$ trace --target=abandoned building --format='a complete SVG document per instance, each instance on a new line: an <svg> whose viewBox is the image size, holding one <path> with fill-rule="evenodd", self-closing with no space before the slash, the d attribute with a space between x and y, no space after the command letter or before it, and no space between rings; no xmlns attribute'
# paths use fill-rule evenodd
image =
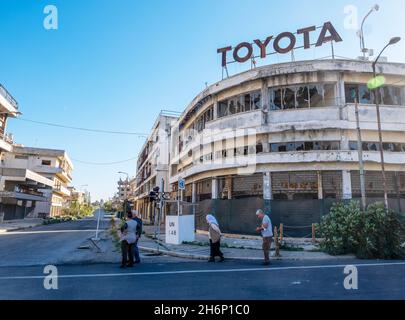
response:
<svg viewBox="0 0 405 320"><path fill-rule="evenodd" d="M371 62L334 59L285 63L256 68L228 78L212 85L198 95L185 110L172 128L170 150L170 182L173 198L180 197L186 201L197 203L197 227L200 217L212 211L230 232L252 231L254 227L254 212L259 207L267 207L276 223L281 221L287 225L304 226L317 221L335 201L360 198L358 145L355 109L355 101L359 102L363 155L366 173L366 191L369 202L383 198L383 188L380 159L374 91L369 90L367 84L373 77ZM381 117L390 206L396 210L405 210L405 64L383 62L378 65L377 72L385 77L385 83L380 89ZM177 187L179 179L186 179L186 189L180 193Z"/></svg>

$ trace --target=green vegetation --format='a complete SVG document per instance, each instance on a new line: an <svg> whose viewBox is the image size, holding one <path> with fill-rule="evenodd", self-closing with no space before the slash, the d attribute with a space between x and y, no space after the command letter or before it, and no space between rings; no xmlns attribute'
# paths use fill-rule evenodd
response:
<svg viewBox="0 0 405 320"><path fill-rule="evenodd" d="M82 218L91 216L95 210L93 206L89 204L81 204L77 201L73 201L70 206L71 207L65 208L63 210L63 216L73 217Z"/></svg>
<svg viewBox="0 0 405 320"><path fill-rule="evenodd" d="M66 222L80 220L84 218L88 217L92 215L94 211L94 209L91 205L87 204L80 204L76 201L72 202L69 208L64 208L63 211L63 215L55 217L46 218L43 222L44 225L46 225Z"/></svg>
<svg viewBox="0 0 405 320"><path fill-rule="evenodd" d="M342 203L334 204L329 215L325 216L322 221L317 227L320 236L324 239L321 245L321 249L326 252L333 255L354 254L359 258L368 259L393 259L402 257L402 250L401 245L404 241L404 223L400 221L400 217L392 211L386 212L383 203L377 203L369 206L365 212L361 211L359 203L354 200L346 204Z"/></svg>
<svg viewBox="0 0 405 320"><path fill-rule="evenodd" d="M116 252L120 252L121 250L120 230L123 225L125 224L125 220L120 220L120 224L118 228L114 217L113 216L110 220L110 230L109 230L114 246Z"/></svg>
<svg viewBox="0 0 405 320"><path fill-rule="evenodd" d="M112 201L108 201L104 203L103 208L106 212L111 212L115 211L113 207Z"/></svg>

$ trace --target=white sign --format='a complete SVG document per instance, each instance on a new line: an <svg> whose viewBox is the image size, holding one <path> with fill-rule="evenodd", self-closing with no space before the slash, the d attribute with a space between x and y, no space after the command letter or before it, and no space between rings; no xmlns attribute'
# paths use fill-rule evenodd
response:
<svg viewBox="0 0 405 320"><path fill-rule="evenodd" d="M185 179L180 179L178 183L179 189L180 190L185 190L186 184Z"/></svg>
<svg viewBox="0 0 405 320"><path fill-rule="evenodd" d="M165 242L169 244L174 244L178 245L183 243L184 241L191 242L195 241L195 230L194 215L185 215L183 216L166 216L166 233Z"/></svg>

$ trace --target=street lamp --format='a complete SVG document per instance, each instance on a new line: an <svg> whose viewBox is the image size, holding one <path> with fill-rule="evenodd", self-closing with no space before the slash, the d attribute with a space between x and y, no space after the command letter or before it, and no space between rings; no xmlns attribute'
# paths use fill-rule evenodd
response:
<svg viewBox="0 0 405 320"><path fill-rule="evenodd" d="M379 140L379 144L381 163L381 167L383 179L384 195L384 200L385 208L388 212L388 196L387 183L385 171L384 154L381 126L380 105L380 93L379 88L381 87L377 85L373 88L374 92L374 96L376 108L377 118L378 130ZM393 37L389 42L383 49L372 64L373 72L373 79L377 84L376 77L376 66L382 54L388 46L398 43L402 39L399 37Z"/></svg>
<svg viewBox="0 0 405 320"><path fill-rule="evenodd" d="M364 61L366 58L366 54L368 51L369 50L365 48L364 32L363 30L364 24L367 18L375 11L379 11L380 6L377 4L373 6L364 18L361 25L360 32L359 37L360 35L360 48L363 55Z"/></svg>

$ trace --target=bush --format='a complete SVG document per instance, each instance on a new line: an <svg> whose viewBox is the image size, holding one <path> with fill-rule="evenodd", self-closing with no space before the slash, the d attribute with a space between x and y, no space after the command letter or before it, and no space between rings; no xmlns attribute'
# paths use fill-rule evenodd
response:
<svg viewBox="0 0 405 320"><path fill-rule="evenodd" d="M359 258L370 259L376 258L381 259L392 259L401 257L401 247L403 230L403 225L396 214L390 210L387 214L382 203L377 203L369 206L365 212L361 212L359 203L355 201L347 203L338 203L333 206L329 215L324 217L318 228L321 236L325 239L321 244L321 249L329 254L336 255L348 254L353 253Z"/></svg>

